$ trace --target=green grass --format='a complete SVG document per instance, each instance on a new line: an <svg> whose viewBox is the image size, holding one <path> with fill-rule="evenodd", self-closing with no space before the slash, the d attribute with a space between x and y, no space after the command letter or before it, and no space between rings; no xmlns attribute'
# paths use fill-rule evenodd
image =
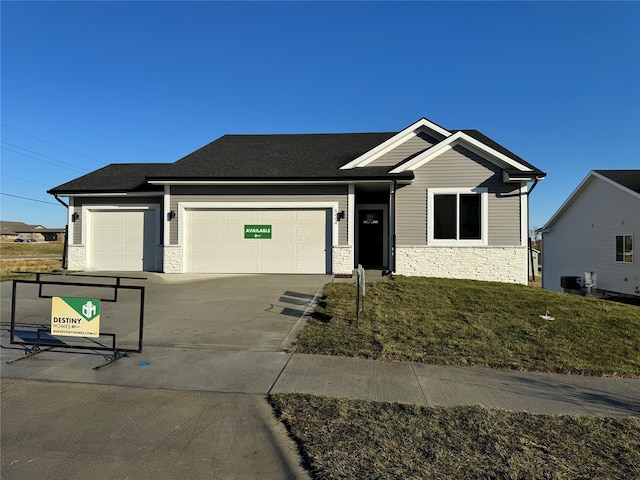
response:
<svg viewBox="0 0 640 480"><path fill-rule="evenodd" d="M551 416L493 410L480 407L464 407L446 408L383 403L295 394L277 394L270 397L276 412L298 444L313 479L608 479L623 480L640 478L640 419L634 417L622 418Z"/></svg>
<svg viewBox="0 0 640 480"><path fill-rule="evenodd" d="M511 369L596 375L640 376L640 307L544 290L525 286L490 282L413 277L397 277L394 281L367 284L364 312L355 324L355 286L347 283L333 283L328 285L319 306L295 346L296 352L349 356L395 361L411 361L455 365L478 365ZM539 317L547 311L556 319L550 322Z"/></svg>

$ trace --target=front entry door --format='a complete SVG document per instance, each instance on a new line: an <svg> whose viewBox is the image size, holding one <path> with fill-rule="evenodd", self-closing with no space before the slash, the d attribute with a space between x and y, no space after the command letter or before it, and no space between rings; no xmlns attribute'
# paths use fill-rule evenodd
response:
<svg viewBox="0 0 640 480"><path fill-rule="evenodd" d="M359 210L358 221L359 234L358 243L358 263L362 264L364 268L383 268L384 248L384 238L383 211L378 209L368 209L366 210Z"/></svg>

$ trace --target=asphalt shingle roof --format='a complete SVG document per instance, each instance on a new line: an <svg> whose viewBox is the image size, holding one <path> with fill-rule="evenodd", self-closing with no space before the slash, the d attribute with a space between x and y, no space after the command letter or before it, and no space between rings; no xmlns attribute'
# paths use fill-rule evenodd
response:
<svg viewBox="0 0 640 480"><path fill-rule="evenodd" d="M162 163L133 163L131 164L110 164L102 168L49 190L48 193L57 194L84 192L102 193L103 192L127 192L139 190L162 190L162 187L147 186L146 177L151 174L160 172L172 164Z"/></svg>
<svg viewBox="0 0 640 480"><path fill-rule="evenodd" d="M593 170L597 173L635 192L640 193L640 170Z"/></svg>
<svg viewBox="0 0 640 480"><path fill-rule="evenodd" d="M268 135L226 135L179 160L160 175L153 177L193 178L317 178L383 175L388 176L388 168L374 169L340 170L340 167L395 135L395 131L387 133Z"/></svg>
<svg viewBox="0 0 640 480"><path fill-rule="evenodd" d="M390 167L363 167L341 170L340 168L394 136L398 132L374 133L235 135L225 135L173 163L144 163L112 164L49 190L53 194L120 192L160 190L161 186L150 185L147 181L194 180L206 179L211 180L334 180L413 179L413 172L408 171L398 174L389 174ZM476 130L461 130L468 135L540 173L536 168Z"/></svg>

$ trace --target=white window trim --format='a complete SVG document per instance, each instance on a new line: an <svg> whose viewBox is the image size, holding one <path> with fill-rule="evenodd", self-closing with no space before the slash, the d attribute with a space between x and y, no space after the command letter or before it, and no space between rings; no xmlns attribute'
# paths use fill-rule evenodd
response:
<svg viewBox="0 0 640 480"><path fill-rule="evenodd" d="M484 246L488 245L488 190L485 186L475 188L431 188L427 189L428 198L427 219L427 233L428 231L427 241L428 245L439 246ZM433 222L434 218L434 195L447 194L470 194L468 193L480 194L481 200L481 239L477 240L463 240L441 239L434 239L434 230ZM457 229L460 227L457 221Z"/></svg>
<svg viewBox="0 0 640 480"><path fill-rule="evenodd" d="M635 258L634 252L635 248L634 241L634 234L616 234L614 238L614 258L616 264L626 264L631 265L635 263ZM632 260L631 262L625 261L625 253L624 249L625 241L625 237L631 237L632 247L631 256ZM617 247L616 243L617 237L623 237L623 250L622 252L623 256L623 260L617 260L616 256L618 251L616 251Z"/></svg>

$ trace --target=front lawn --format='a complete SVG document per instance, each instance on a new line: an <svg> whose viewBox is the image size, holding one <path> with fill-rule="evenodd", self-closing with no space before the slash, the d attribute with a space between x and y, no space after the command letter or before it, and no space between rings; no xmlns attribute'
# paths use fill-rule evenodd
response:
<svg viewBox="0 0 640 480"><path fill-rule="evenodd" d="M474 407L445 408L383 403L295 394L277 394L270 397L277 415L285 424L296 441L312 477L318 479L593 479L629 480L640 478L640 419L632 417L618 419L610 418L537 415Z"/></svg>
<svg viewBox="0 0 640 480"><path fill-rule="evenodd" d="M554 292L525 286L491 282L413 277L397 277L393 281L367 284L364 312L355 324L355 285L347 283L333 283L328 285L319 306L296 344L295 352L350 356L395 361L410 361L456 365L480 365L501 368L596 375L640 376L640 307L636 306ZM554 320L540 318L548 311Z"/></svg>

